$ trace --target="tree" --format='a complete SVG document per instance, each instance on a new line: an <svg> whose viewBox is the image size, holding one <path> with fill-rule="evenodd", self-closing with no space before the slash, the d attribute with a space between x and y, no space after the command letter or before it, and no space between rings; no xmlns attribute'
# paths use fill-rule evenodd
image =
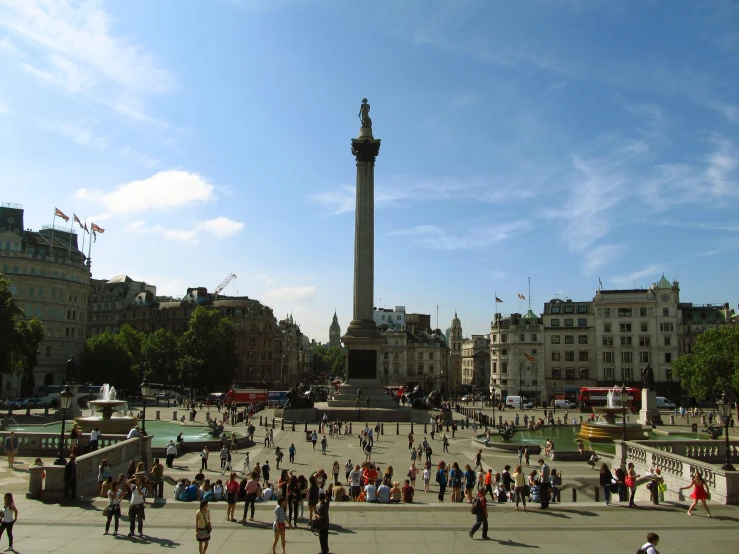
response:
<svg viewBox="0 0 739 554"><path fill-rule="evenodd" d="M179 376L184 385L194 388L203 388L209 391L224 389L229 385L238 362L236 352L236 333L232 323L226 318L222 317L218 310L199 306L192 312L187 331L179 338L178 349L179 357L178 366Z"/></svg>
<svg viewBox="0 0 739 554"><path fill-rule="evenodd" d="M315 374L329 374L333 377L339 375L343 375L346 362L346 356L344 351L336 346L318 345L312 346L313 362L313 369Z"/></svg>
<svg viewBox="0 0 739 554"><path fill-rule="evenodd" d="M14 371L29 376L38 362L38 348L44 337L43 323L37 319L26 320L24 312L19 308L10 290L10 282L0 276L0 374L6 374Z"/></svg>
<svg viewBox="0 0 739 554"><path fill-rule="evenodd" d="M137 374L132 370L132 362L126 349L116 334L107 331L88 339L85 344L85 356L82 376L85 382L110 383L120 390L138 385L139 381Z"/></svg>
<svg viewBox="0 0 739 554"><path fill-rule="evenodd" d="M143 346L143 354L145 358L150 372L147 377L151 382L167 384L173 384L177 382L178 344L178 339L174 333L164 328L161 328L148 336Z"/></svg>
<svg viewBox="0 0 739 554"><path fill-rule="evenodd" d="M672 364L674 373L680 380L682 387L687 391L689 395L697 400L715 400L725 391L736 400L739 389L739 326L733 325L724 325L704 332L698 336L691 353L680 356Z"/></svg>
<svg viewBox="0 0 739 554"><path fill-rule="evenodd" d="M128 324L124 324L116 335L116 340L125 351L130 361L132 371L138 376L139 382L148 374L149 370L147 360L144 351L147 340L147 336L144 332L136 330Z"/></svg>

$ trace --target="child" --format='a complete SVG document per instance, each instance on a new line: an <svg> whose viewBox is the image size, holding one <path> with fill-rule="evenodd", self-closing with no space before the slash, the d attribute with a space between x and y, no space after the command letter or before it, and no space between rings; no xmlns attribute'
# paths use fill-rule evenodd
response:
<svg viewBox="0 0 739 554"><path fill-rule="evenodd" d="M423 471L424 491L426 492L430 492L429 486L430 476L431 473L428 465L427 464Z"/></svg>

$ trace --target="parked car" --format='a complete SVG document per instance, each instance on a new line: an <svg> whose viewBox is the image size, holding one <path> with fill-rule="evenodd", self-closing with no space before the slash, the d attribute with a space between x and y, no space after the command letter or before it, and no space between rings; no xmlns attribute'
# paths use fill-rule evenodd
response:
<svg viewBox="0 0 739 554"><path fill-rule="evenodd" d="M658 409L675 409L677 408L676 404L675 404L670 401L665 397L656 397L656 404Z"/></svg>
<svg viewBox="0 0 739 554"><path fill-rule="evenodd" d="M554 402L554 407L557 408L568 409L572 409L577 407L577 404L568 400L564 399L555 399Z"/></svg>
<svg viewBox="0 0 739 554"><path fill-rule="evenodd" d="M21 403L21 408L25 409L26 408L34 408L41 407L41 403L39 398L29 398L25 400Z"/></svg>
<svg viewBox="0 0 739 554"><path fill-rule="evenodd" d="M23 406L23 402L27 399L20 398L16 398L18 399L12 399L8 401L8 406L6 406L10 409L21 409Z"/></svg>

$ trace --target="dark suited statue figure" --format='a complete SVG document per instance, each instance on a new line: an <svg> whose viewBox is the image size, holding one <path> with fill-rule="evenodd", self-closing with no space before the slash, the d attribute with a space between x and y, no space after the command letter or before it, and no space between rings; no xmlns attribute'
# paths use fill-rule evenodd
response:
<svg viewBox="0 0 739 554"><path fill-rule="evenodd" d="M654 372L649 364L642 369L642 384L644 389L654 390Z"/></svg>

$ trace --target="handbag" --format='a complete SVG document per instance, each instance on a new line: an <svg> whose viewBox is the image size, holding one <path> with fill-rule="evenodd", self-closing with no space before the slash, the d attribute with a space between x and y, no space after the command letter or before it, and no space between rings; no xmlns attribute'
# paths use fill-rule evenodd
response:
<svg viewBox="0 0 739 554"><path fill-rule="evenodd" d="M107 506L103 509L102 513L103 517L107 517L109 514L109 506Z"/></svg>
<svg viewBox="0 0 739 554"><path fill-rule="evenodd" d="M627 476L624 481L625 485L630 488L634 487L634 478L631 476Z"/></svg>

